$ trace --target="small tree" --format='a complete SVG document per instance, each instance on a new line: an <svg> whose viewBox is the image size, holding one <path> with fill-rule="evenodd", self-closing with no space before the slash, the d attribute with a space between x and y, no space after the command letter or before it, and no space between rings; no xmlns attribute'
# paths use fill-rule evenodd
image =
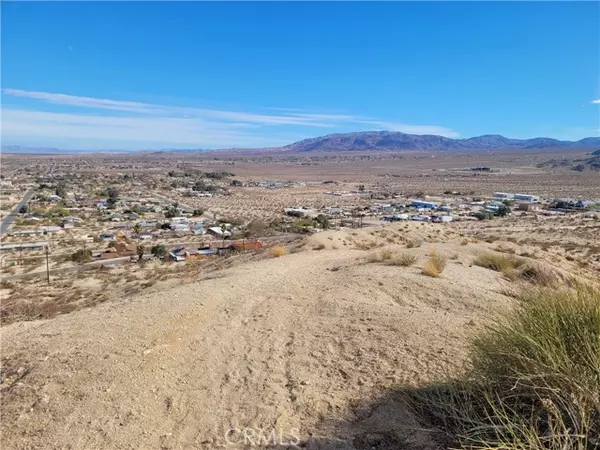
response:
<svg viewBox="0 0 600 450"><path fill-rule="evenodd" d="M141 261L145 252L145 247L142 245L138 245L136 249L137 254L139 262L140 261Z"/></svg>
<svg viewBox="0 0 600 450"><path fill-rule="evenodd" d="M488 220L493 218L493 214L491 212L484 210L482 210L477 212L473 215L479 220Z"/></svg>
<svg viewBox="0 0 600 450"><path fill-rule="evenodd" d="M134 231L138 236L141 232L142 228L140 223L139 222L134 225Z"/></svg>
<svg viewBox="0 0 600 450"><path fill-rule="evenodd" d="M158 245L154 245L151 249L151 252L153 256L160 259L164 259L167 256L168 252L165 246L164 245L156 244Z"/></svg>
<svg viewBox="0 0 600 450"><path fill-rule="evenodd" d="M90 260L91 260L92 255L92 251L88 249L80 249L73 253L71 256L72 261L76 262L81 264Z"/></svg>
<svg viewBox="0 0 600 450"><path fill-rule="evenodd" d="M118 198L119 194L118 190L114 187L110 187L107 191L109 201L110 200L112 199L115 203Z"/></svg>
<svg viewBox="0 0 600 450"><path fill-rule="evenodd" d="M193 212L193 216L202 216L204 214L204 210L200 209L195 209Z"/></svg>
<svg viewBox="0 0 600 450"><path fill-rule="evenodd" d="M509 206L502 204L504 205L500 205L496 213L498 217L504 217L510 214L511 213L511 209Z"/></svg>
<svg viewBox="0 0 600 450"><path fill-rule="evenodd" d="M324 230L329 228L329 221L327 217L324 214L320 214L316 217L315 221L318 226Z"/></svg>
<svg viewBox="0 0 600 450"><path fill-rule="evenodd" d="M19 210L19 213L21 214L25 214L28 212L28 208L27 205L22 205Z"/></svg>
<svg viewBox="0 0 600 450"><path fill-rule="evenodd" d="M64 181L60 181L57 185L55 192L56 195L62 198L65 198L66 196L66 185Z"/></svg>

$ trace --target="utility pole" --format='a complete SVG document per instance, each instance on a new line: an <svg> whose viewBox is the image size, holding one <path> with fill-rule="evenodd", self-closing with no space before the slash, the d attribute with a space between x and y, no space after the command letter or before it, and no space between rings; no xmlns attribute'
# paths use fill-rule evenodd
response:
<svg viewBox="0 0 600 450"><path fill-rule="evenodd" d="M47 284L50 285L50 281L49 264L49 247L50 246L46 245L46 260L47 278Z"/></svg>

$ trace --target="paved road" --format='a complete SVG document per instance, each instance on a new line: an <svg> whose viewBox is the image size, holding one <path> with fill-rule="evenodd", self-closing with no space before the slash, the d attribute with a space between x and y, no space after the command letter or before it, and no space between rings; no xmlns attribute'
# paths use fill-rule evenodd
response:
<svg viewBox="0 0 600 450"><path fill-rule="evenodd" d="M30 188L25 194L23 198L15 207L2 221L0 225L0 236L3 236L14 221L18 217L20 208L28 203L35 191L35 188Z"/></svg>

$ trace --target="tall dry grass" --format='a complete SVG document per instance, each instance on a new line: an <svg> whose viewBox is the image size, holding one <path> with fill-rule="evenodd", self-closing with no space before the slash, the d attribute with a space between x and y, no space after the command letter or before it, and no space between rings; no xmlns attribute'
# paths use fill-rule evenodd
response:
<svg viewBox="0 0 600 450"><path fill-rule="evenodd" d="M473 263L479 266L503 273L507 273L520 267L526 263L526 260L510 255L489 252L480 254Z"/></svg>
<svg viewBox="0 0 600 450"><path fill-rule="evenodd" d="M425 263L422 269L422 274L432 277L439 277L445 268L446 266L446 258L442 256L438 253L436 251L432 251L429 257Z"/></svg>
<svg viewBox="0 0 600 450"><path fill-rule="evenodd" d="M289 253L286 247L282 245L276 245L269 250L269 255L274 258L280 257L285 255Z"/></svg>
<svg viewBox="0 0 600 450"><path fill-rule="evenodd" d="M519 295L517 307L497 320L491 327L483 331L474 339L471 349L471 368L464 378L447 381L439 385L409 391L409 402L424 424L438 430L446 448L522 450L588 450L600 448L600 289L596 286L578 284L572 289L531 288Z"/></svg>

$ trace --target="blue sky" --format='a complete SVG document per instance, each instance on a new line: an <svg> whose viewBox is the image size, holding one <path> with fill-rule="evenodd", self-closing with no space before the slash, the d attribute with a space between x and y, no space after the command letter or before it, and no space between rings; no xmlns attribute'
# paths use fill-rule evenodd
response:
<svg viewBox="0 0 600 450"><path fill-rule="evenodd" d="M484 134L503 134L510 137L548 136L566 140L600 135L600 8L598 2L418 2L350 3L232 2L1 2L2 143L80 149L213 148L278 146L309 137L339 132L386 129L413 133L465 137Z"/></svg>

